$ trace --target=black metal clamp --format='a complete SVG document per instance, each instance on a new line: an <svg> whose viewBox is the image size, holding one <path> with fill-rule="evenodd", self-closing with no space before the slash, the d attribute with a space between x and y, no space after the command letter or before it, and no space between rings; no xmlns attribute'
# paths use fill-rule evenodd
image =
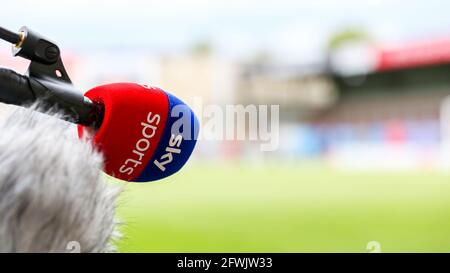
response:
<svg viewBox="0 0 450 273"><path fill-rule="evenodd" d="M26 75L20 75L13 71L5 69L0 70L0 101L19 105L23 105L31 103L39 99L43 105L44 110L52 109L62 111L66 120L80 124L94 126L98 125L101 118L101 107L90 100L74 87L63 64L59 47L55 43L41 35L25 27L21 28L17 34L0 27L0 38L1 38L13 44L12 50L14 56L19 56L31 61L27 71Z"/></svg>

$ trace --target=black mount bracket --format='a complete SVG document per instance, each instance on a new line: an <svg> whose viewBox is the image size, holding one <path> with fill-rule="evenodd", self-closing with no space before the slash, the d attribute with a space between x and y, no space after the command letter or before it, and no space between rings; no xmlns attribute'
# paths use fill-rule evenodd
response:
<svg viewBox="0 0 450 273"><path fill-rule="evenodd" d="M31 61L27 71L27 75L30 80L30 86L33 91L35 98L39 98L50 108L56 108L63 111L63 113L69 117L71 121L81 124L92 124L99 118L98 114L102 109L97 109L99 106L95 104L74 87L70 78L64 66L61 56L59 47L52 41L26 27L22 27L19 31L19 40L12 48L13 55L22 57Z"/></svg>
<svg viewBox="0 0 450 273"><path fill-rule="evenodd" d="M53 42L39 34L31 30L26 27L22 27L19 31L19 35L22 39L15 46L14 44L12 50L14 56L19 56L27 59L31 61L28 71L29 77L44 78L51 79L69 84L72 84L63 64L60 54L60 48Z"/></svg>

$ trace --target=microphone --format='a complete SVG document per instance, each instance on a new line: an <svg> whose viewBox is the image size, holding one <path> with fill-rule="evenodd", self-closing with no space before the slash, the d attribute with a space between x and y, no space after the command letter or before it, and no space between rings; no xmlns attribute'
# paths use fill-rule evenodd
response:
<svg viewBox="0 0 450 273"><path fill-rule="evenodd" d="M117 83L104 85L93 88L84 95L74 88L61 60L59 48L51 41L25 27L15 34L0 27L0 38L16 44L12 47L14 55L32 60L26 76L7 69L0 68L0 101L11 104L26 106L37 100L43 102L41 111L58 110L63 112L65 120L78 124L78 134L80 138L88 138L103 155L105 173L119 179L132 182L149 182L165 178L180 170L186 163L193 151L198 137L199 123L192 109L173 95L159 88L132 83Z"/></svg>
<svg viewBox="0 0 450 273"><path fill-rule="evenodd" d="M92 139L93 143L103 154L105 158L105 172L110 175L126 181L145 182L162 179L180 170L187 161L192 153L197 140L199 127L198 119L190 108L183 102L171 94L155 87L130 83L117 83L99 86L88 91L85 95L94 102L103 105L103 120L99 128L95 131L90 126L78 125L79 136L84 138L87 131L87 137Z"/></svg>

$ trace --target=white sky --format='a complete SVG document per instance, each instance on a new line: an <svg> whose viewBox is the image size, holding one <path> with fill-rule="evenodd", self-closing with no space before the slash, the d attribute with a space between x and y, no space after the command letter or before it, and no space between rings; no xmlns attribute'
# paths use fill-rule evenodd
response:
<svg viewBox="0 0 450 273"><path fill-rule="evenodd" d="M383 41L418 39L429 37L450 37L450 1L440 0L324 0L306 1L266 0L164 0L90 1L86 0L72 1L32 0L18 1L8 0L0 5L0 25L13 29L26 25L56 40L62 47L80 50L91 47L134 48L156 53L165 52L176 52L184 50L200 39L211 41L219 53L229 56L248 56L259 50L269 51L282 59L293 61L313 60L320 57L324 46L330 34L346 26L361 26L377 39Z"/></svg>

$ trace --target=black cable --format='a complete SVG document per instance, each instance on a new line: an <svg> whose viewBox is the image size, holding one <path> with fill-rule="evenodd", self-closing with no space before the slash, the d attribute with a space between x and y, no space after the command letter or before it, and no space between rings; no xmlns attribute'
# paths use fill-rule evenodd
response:
<svg viewBox="0 0 450 273"><path fill-rule="evenodd" d="M0 27L0 39L1 39L5 40L13 44L17 44L20 40L21 39L19 34L12 32L4 28Z"/></svg>

